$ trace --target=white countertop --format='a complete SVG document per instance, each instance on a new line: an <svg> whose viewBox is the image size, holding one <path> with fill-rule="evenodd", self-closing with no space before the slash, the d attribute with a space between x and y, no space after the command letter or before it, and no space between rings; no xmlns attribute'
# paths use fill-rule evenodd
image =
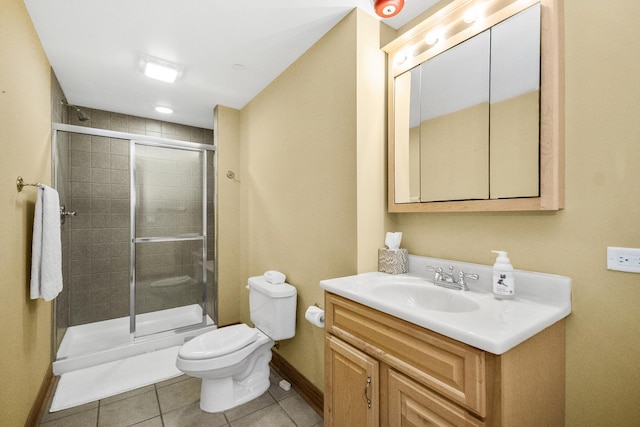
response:
<svg viewBox="0 0 640 427"><path fill-rule="evenodd" d="M325 290L483 350L496 354L504 353L567 316L571 313L571 279L567 277L519 270L514 271L516 297L511 300L502 300L495 298L491 291L492 270L491 266L409 255L409 273L396 275L374 272L320 281L320 286ZM450 265L454 265L456 273L461 269L467 273L476 273L480 275L479 281L468 280L469 291L451 290L439 287L443 292L459 294L478 303L479 309L466 312L451 312L431 310L394 303L386 299L376 297L376 288L397 284L437 287L432 282L433 274L424 270L427 265L447 270Z"/></svg>

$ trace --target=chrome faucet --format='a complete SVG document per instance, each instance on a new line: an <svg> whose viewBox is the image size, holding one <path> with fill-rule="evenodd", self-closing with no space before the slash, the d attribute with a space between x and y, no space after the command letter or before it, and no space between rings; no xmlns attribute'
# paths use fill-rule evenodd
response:
<svg viewBox="0 0 640 427"><path fill-rule="evenodd" d="M472 279L476 280L479 278L479 274L466 273L460 270L456 276L454 273L454 266L450 266L448 272L444 271L441 267L434 268L436 267L427 266L425 270L434 272L434 284L445 288L465 291L469 290L465 279Z"/></svg>

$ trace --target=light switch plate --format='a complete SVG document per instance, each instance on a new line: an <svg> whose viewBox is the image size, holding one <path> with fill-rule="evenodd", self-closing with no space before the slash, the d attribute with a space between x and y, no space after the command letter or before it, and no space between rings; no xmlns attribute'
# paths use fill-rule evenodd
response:
<svg viewBox="0 0 640 427"><path fill-rule="evenodd" d="M607 247L607 269L628 272L640 273L640 249L635 248Z"/></svg>

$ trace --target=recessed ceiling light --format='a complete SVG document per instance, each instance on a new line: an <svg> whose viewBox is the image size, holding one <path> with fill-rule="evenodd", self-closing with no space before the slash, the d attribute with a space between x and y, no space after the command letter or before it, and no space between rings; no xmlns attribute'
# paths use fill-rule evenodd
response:
<svg viewBox="0 0 640 427"><path fill-rule="evenodd" d="M182 66L155 58L144 56L141 62L141 69L145 76L166 82L173 83L181 75L183 68Z"/></svg>
<svg viewBox="0 0 640 427"><path fill-rule="evenodd" d="M156 106L155 109L158 112L164 114L171 114L173 113L173 109L163 106Z"/></svg>

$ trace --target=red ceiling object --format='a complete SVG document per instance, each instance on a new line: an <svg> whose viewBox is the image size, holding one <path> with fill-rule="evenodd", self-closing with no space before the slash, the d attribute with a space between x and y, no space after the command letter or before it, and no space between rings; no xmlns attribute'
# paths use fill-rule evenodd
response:
<svg viewBox="0 0 640 427"><path fill-rule="evenodd" d="M398 14L402 9L404 5L404 0L374 0L374 7L377 15L383 18L389 18L394 16Z"/></svg>

